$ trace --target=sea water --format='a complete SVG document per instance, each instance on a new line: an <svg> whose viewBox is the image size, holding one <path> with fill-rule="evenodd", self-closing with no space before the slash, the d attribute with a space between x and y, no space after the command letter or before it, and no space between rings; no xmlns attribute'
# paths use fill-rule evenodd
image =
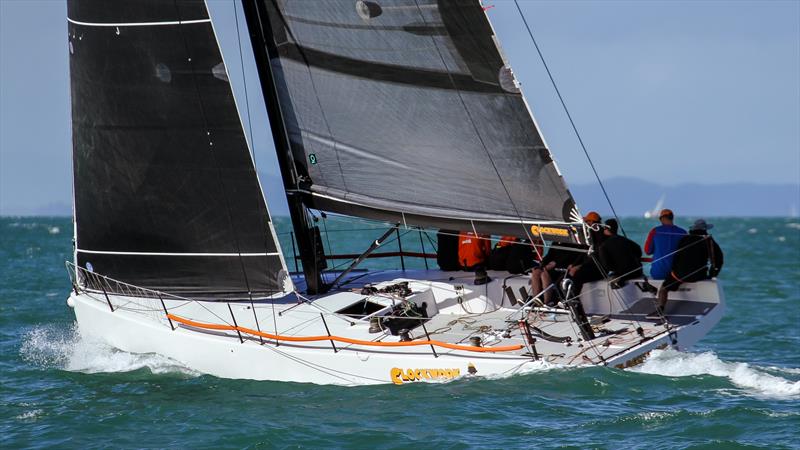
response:
<svg viewBox="0 0 800 450"><path fill-rule="evenodd" d="M71 259L72 224L68 218L0 218L0 448L50 447L61 448L420 448L747 448L800 448L800 220L788 218L730 218L711 220L716 226L711 232L726 253L722 276L728 307L725 317L691 352L656 351L640 366L631 369L542 367L531 373L498 379L470 378L446 383L352 387L221 379L196 372L169 359L153 354L129 354L79 335L72 311L64 304L70 288L63 261ZM377 224L329 218L319 220L325 246L338 254L362 251L386 229ZM434 241L414 231L402 235L403 250L431 252ZM622 223L630 236L640 242L653 222L626 218ZM279 218L276 223L289 266L293 269L288 221ZM369 259L367 267L386 268L400 265L397 260ZM406 258L406 267L424 267L424 260ZM397 250L397 241L388 243L380 251Z"/></svg>

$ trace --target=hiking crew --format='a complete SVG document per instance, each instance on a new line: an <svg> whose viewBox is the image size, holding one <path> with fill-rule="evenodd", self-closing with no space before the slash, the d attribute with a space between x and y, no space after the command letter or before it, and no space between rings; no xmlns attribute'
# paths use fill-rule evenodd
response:
<svg viewBox="0 0 800 450"><path fill-rule="evenodd" d="M558 283L568 272L573 281L577 275L580 283L602 279L602 275L586 253L588 249L586 245L566 243L557 243L550 248L538 267L534 268L531 273L531 295L535 297L553 283ZM600 224L602 219L597 212L592 211L584 217L584 222L591 226L596 226ZM553 288L543 293L543 302L547 305L554 305ZM592 241L597 247L604 237L598 227L598 231L592 230L591 235Z"/></svg>
<svg viewBox="0 0 800 450"><path fill-rule="evenodd" d="M541 293L544 289L554 283L558 283L564 276L568 267L574 264L578 264L581 260L587 248L583 245L571 243L555 243L548 251L542 260L539 266L535 267L531 273L531 295L535 297ZM553 297L554 289L549 289L543 295L543 303L549 306L555 304Z"/></svg>
<svg viewBox="0 0 800 450"><path fill-rule="evenodd" d="M580 294L583 284L594 281L598 281L604 278L604 274L594 258L594 255L585 252L578 263L569 266L567 272L573 282L572 296ZM595 252L599 251L607 238L603 231L602 218L597 212L591 211L583 219L586 225L590 226L590 239Z"/></svg>
<svg viewBox="0 0 800 450"><path fill-rule="evenodd" d="M619 286L623 286L627 280L643 276L641 260L642 254L642 249L637 243L623 236L617 235L619 225L616 219L610 219L606 221L606 228L603 230L607 238L598 251L599 259L601 266L606 270L607 274L613 281L614 285Z"/></svg>
<svg viewBox="0 0 800 450"><path fill-rule="evenodd" d="M670 271L658 292L658 309L655 314L656 316L663 315L668 298L668 292L677 290L682 283L693 282L714 278L718 275L723 265L723 252L719 246L707 232L713 225L708 223L703 219L697 219L690 228L690 232L680 240L677 246L678 251L674 257Z"/></svg>
<svg viewBox="0 0 800 450"><path fill-rule="evenodd" d="M661 225L651 229L646 239L644 247L644 252L648 255L653 255L653 261L650 267L650 275L652 279L662 280L666 278L670 271L672 263L673 257L672 253L678 248L678 243L686 233L684 229L674 225L674 213L669 209L662 209L659 214L659 218Z"/></svg>

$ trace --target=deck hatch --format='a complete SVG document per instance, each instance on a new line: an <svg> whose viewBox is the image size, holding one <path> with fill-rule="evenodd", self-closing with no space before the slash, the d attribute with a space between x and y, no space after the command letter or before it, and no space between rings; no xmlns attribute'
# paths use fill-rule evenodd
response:
<svg viewBox="0 0 800 450"><path fill-rule="evenodd" d="M335 313L358 319L368 316L385 308L386 306L373 302L369 301L368 298L364 298L346 307L337 311Z"/></svg>

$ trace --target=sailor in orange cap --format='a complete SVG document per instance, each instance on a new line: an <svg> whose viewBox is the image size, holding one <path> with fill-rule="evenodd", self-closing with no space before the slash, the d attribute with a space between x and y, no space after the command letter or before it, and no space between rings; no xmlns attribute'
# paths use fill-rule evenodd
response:
<svg viewBox="0 0 800 450"><path fill-rule="evenodd" d="M584 283L600 280L605 276L601 272L592 258L588 254L584 254L579 262L572 264L567 268L567 272L574 282L573 289L573 294L579 294ZM602 218L596 211L591 211L582 218L586 225L590 226L590 238L594 251L598 251L607 238L603 231Z"/></svg>
<svg viewBox="0 0 800 450"><path fill-rule="evenodd" d="M601 217L598 212L593 211L588 212L583 218L584 222L588 224L595 224L603 222Z"/></svg>
<svg viewBox="0 0 800 450"><path fill-rule="evenodd" d="M582 218L585 224L590 226L590 231L591 241L595 250L598 250L600 246L606 237L603 231L602 219L599 213L595 211L591 211Z"/></svg>

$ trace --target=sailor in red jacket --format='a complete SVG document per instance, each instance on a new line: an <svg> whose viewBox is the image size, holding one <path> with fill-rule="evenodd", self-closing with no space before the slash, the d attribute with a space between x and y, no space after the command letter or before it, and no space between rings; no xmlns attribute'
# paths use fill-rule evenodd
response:
<svg viewBox="0 0 800 450"><path fill-rule="evenodd" d="M472 271L478 268L486 268L491 251L491 242L489 236L477 235L472 232L464 232L462 231L459 236L458 257L463 269L467 271Z"/></svg>

